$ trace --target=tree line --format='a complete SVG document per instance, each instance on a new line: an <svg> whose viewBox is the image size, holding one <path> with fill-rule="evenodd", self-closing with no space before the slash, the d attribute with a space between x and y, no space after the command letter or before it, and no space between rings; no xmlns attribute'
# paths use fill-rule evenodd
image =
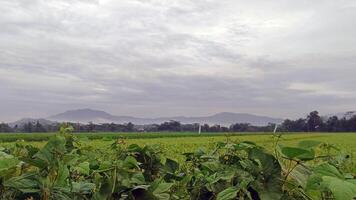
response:
<svg viewBox="0 0 356 200"><path fill-rule="evenodd" d="M164 131L187 132L196 132L200 129L203 132L272 132L275 128L275 124L269 124L265 126L256 126L246 123L236 123L229 126L203 124L201 125L197 123L189 124L183 124L177 121L173 121L164 122L160 124L140 125L134 125L132 122L123 124L109 123L98 124L90 123L86 124L78 123L67 123L74 128L74 132L157 132ZM300 118L295 120L287 119L277 126L279 131L288 132L356 132L356 115L347 118L347 117L338 118L337 116L326 118L321 117L317 111L313 111L305 118ZM61 125L60 123L46 124L42 124L37 121L36 123L29 122L22 125L21 126L17 125L13 127L5 123L0 123L0 132L24 132L28 133L37 132L54 132L58 131Z"/></svg>
<svg viewBox="0 0 356 200"><path fill-rule="evenodd" d="M356 132L356 115L346 116L339 118L337 116L325 117L321 117L317 111L313 111L305 118L301 118L294 120L287 119L281 124L280 129L281 131L290 132Z"/></svg>

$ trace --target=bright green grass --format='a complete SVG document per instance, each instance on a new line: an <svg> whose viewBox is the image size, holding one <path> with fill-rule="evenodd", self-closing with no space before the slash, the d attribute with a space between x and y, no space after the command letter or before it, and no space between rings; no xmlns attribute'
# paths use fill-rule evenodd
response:
<svg viewBox="0 0 356 200"><path fill-rule="evenodd" d="M182 159L182 153L195 151L199 148L212 149L218 141L224 141L228 140L233 141L252 141L256 143L265 147L266 149L271 150L273 149L275 139L270 135L247 135L241 136L232 136L227 138L223 136L203 137L199 138L195 137L173 138L169 138L137 139L133 139L127 140L128 144L135 143L140 145L149 144L160 144L165 155ZM299 141L306 140L315 140L336 145L338 147L343 151L352 155L354 153L356 157L356 134L348 133L338 134L326 134L300 134L286 135L281 137L280 143L288 145L296 145ZM99 141L98 145L103 142Z"/></svg>
<svg viewBox="0 0 356 200"><path fill-rule="evenodd" d="M224 134L220 133L216 133L197 135L197 133L115 133L100 133L95 134L91 133L77 135L81 137L85 136L91 139L83 143L105 150L110 147L114 140L109 141L100 139L104 137L110 137L114 138L123 137L126 144L133 144L133 143L141 145L152 144L158 144L161 146L163 154L168 157L177 159L181 161L183 160L182 153L195 151L199 148L212 149L216 143L216 142L229 140L234 141L252 141L270 150L273 149L273 139L271 134L232 134L228 137ZM280 141L281 144L294 145L303 140L315 140L336 145L338 147L343 151L352 155L356 153L356 133L299 133L297 134L289 134L283 135ZM23 144L31 144L38 147L44 146L46 138L50 137L53 134L0 134L0 141L14 141L23 139L28 141L16 141ZM8 147L14 145L16 142L0 142L0 146ZM9 135L11 136L11 140L9 140Z"/></svg>
<svg viewBox="0 0 356 200"><path fill-rule="evenodd" d="M73 133L79 137L87 137L92 140L97 139L101 139L104 137L109 137L114 139L118 138L131 139L156 138L183 137L192 137L219 136L223 136L227 134L223 133L203 133L199 135L197 132L151 132L147 133L139 132L123 132L125 133L120 132L116 133L108 132L95 132L91 133ZM51 136L56 133L0 133L0 142L13 142L18 140L33 141L47 141ZM267 133L228 133L229 135L264 134L269 134Z"/></svg>

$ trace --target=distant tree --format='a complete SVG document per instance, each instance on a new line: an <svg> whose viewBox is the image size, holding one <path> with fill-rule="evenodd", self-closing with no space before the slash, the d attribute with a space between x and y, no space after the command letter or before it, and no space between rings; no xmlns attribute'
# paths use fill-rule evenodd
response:
<svg viewBox="0 0 356 200"><path fill-rule="evenodd" d="M22 131L17 124L12 128L13 130L13 132L21 132Z"/></svg>
<svg viewBox="0 0 356 200"><path fill-rule="evenodd" d="M117 130L116 124L112 123L111 122L108 126L108 131L112 132L116 132Z"/></svg>
<svg viewBox="0 0 356 200"><path fill-rule="evenodd" d="M220 132L229 132L229 128L224 126L221 126L220 128Z"/></svg>
<svg viewBox="0 0 356 200"><path fill-rule="evenodd" d="M0 123L0 132L4 132L2 133L6 132L5 133L9 132L13 132L14 131L8 124L4 123Z"/></svg>
<svg viewBox="0 0 356 200"><path fill-rule="evenodd" d="M23 128L24 133L25 132L32 133L34 129L33 126L34 125L30 122L29 122L25 124Z"/></svg>
<svg viewBox="0 0 356 200"><path fill-rule="evenodd" d="M46 132L46 130L43 126L43 125L38 122L40 121L37 121L33 129L33 132Z"/></svg>
<svg viewBox="0 0 356 200"><path fill-rule="evenodd" d="M93 132L95 129L95 124L93 122L89 122L89 125L88 123L87 128L88 132Z"/></svg>
<svg viewBox="0 0 356 200"><path fill-rule="evenodd" d="M156 124L152 124L150 125L145 125L143 128L145 132L154 132L159 131L159 126L161 125Z"/></svg>
<svg viewBox="0 0 356 200"><path fill-rule="evenodd" d="M340 124L339 120L337 116L333 116L331 117L327 120L325 124L324 131L333 132L341 131L340 130Z"/></svg>
<svg viewBox="0 0 356 200"><path fill-rule="evenodd" d="M181 124L181 131L194 131L194 132L198 131L199 127L199 124L195 123L193 124Z"/></svg>
<svg viewBox="0 0 356 200"><path fill-rule="evenodd" d="M307 127L306 120L301 118L294 120L287 119L281 124L280 128L282 131L293 132L302 132L307 131Z"/></svg>
<svg viewBox="0 0 356 200"><path fill-rule="evenodd" d="M134 131L134 124L130 122L126 124L126 130L127 132L131 132Z"/></svg>
<svg viewBox="0 0 356 200"><path fill-rule="evenodd" d="M285 120L284 120L280 127L282 130L283 131L294 131L293 128L295 127L293 127L295 123L293 120L287 119Z"/></svg>
<svg viewBox="0 0 356 200"><path fill-rule="evenodd" d="M216 124L212 126L211 126L209 130L209 132L220 132L220 130L221 126L217 124Z"/></svg>
<svg viewBox="0 0 356 200"><path fill-rule="evenodd" d="M356 130L356 116L355 115L351 117L348 121L349 121L348 125L349 127L349 131L355 132Z"/></svg>
<svg viewBox="0 0 356 200"><path fill-rule="evenodd" d="M319 115L318 111L314 111L310 112L310 113L307 118L307 123L308 131L315 132L313 131L317 131L321 129L323 125L323 122L320 116Z"/></svg>
<svg viewBox="0 0 356 200"><path fill-rule="evenodd" d="M159 125L158 130L161 131L181 131L181 126L180 122L172 120L168 122L165 122Z"/></svg>
<svg viewBox="0 0 356 200"><path fill-rule="evenodd" d="M205 125L202 125L201 130L203 132L209 132L210 128L211 127L207 124L203 124Z"/></svg>
<svg viewBox="0 0 356 200"><path fill-rule="evenodd" d="M232 124L230 127L230 131L235 132L245 132L249 130L249 128L250 124L246 123L234 123L236 124Z"/></svg>

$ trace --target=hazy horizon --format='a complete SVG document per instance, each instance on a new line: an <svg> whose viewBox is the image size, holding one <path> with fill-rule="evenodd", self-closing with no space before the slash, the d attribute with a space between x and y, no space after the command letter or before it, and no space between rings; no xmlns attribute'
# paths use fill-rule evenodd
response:
<svg viewBox="0 0 356 200"><path fill-rule="evenodd" d="M227 113L234 113L236 112L223 111L215 113L209 113L205 115L171 115L155 116L151 116L147 115L143 116L127 115L124 115L117 113L116 114L109 111L95 109L89 108L77 108L79 109L68 110L58 113L53 113L49 115L45 116L39 116L35 117L31 116L23 117L16 118L15 120L19 120L28 118L32 118L37 119L35 118L42 119L51 119L49 118L55 115L64 113L68 111L90 110L95 111L101 111L105 112L114 116L125 116L134 117L141 118L139 117L146 118L160 118L179 117L204 117L211 116L216 114ZM258 116L262 116L262 115L254 113L237 113L240 114L249 114ZM14 120L12 121L0 121L1 122L9 123L10 122L14 122ZM267 117L271 117L273 118L275 116L265 116ZM278 118L280 117L276 117L274 118Z"/></svg>
<svg viewBox="0 0 356 200"><path fill-rule="evenodd" d="M213 113L208 113L204 115L170 115L152 116L146 115L142 116L136 115L123 115L119 113L114 113L109 111L90 108L77 108L79 109L65 110L64 111L57 113L53 113L49 115L41 116L22 116L24 117L19 116L16 118L12 120L2 121L0 119L0 123L4 122L7 123L11 123L24 119L46 119L51 120L51 116L52 117L56 115L65 113L69 111L78 111L85 110L98 111L102 111L108 114L110 114L114 116L124 116L138 118L155 119L160 118L189 117L207 117L212 116L218 114L226 113L243 114L255 115L256 116L273 118L278 119L283 119L281 120L288 119L295 120L299 118L304 118L308 116L309 112L304 114L300 116L292 117L283 117L267 115L260 114L256 113L240 112L224 111ZM346 114L346 113L350 111L343 111L345 112L331 113L319 113L321 117L326 117L334 115ZM352 112L356 112L356 111L352 111Z"/></svg>
<svg viewBox="0 0 356 200"><path fill-rule="evenodd" d="M303 117L310 111L317 110L323 114L338 113L356 109L356 36L356 2L343 0L339 1L288 1L195 0L125 0L121 1L101 0L35 0L31 1L13 0L1 0L0 7L0 121L11 121L26 117L45 117L72 109L88 108L105 111L112 114L140 117L193 116L204 116L222 112L248 113L281 118Z"/></svg>

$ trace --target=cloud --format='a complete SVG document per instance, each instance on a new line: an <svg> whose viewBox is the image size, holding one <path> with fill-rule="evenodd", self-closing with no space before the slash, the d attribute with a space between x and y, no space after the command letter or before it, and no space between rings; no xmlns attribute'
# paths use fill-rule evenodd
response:
<svg viewBox="0 0 356 200"><path fill-rule="evenodd" d="M355 39L355 3L348 1L262 1L169 0L136 0L124 1L102 0L36 0L32 1L4 0L0 2L0 94L0 120L8 121L27 116L44 116L69 109L87 107L102 109L118 114L144 116L203 115L223 111L246 112L282 117L296 117L314 109L327 113L354 109L356 97L351 93L356 89L354 80L356 56Z"/></svg>
<svg viewBox="0 0 356 200"><path fill-rule="evenodd" d="M287 88L287 89L294 90L300 92L304 94L311 95L317 95L315 96L322 95L328 96L347 97L355 97L355 96L352 91L347 91L334 88L325 84L317 83L319 84L301 83L291 83Z"/></svg>

